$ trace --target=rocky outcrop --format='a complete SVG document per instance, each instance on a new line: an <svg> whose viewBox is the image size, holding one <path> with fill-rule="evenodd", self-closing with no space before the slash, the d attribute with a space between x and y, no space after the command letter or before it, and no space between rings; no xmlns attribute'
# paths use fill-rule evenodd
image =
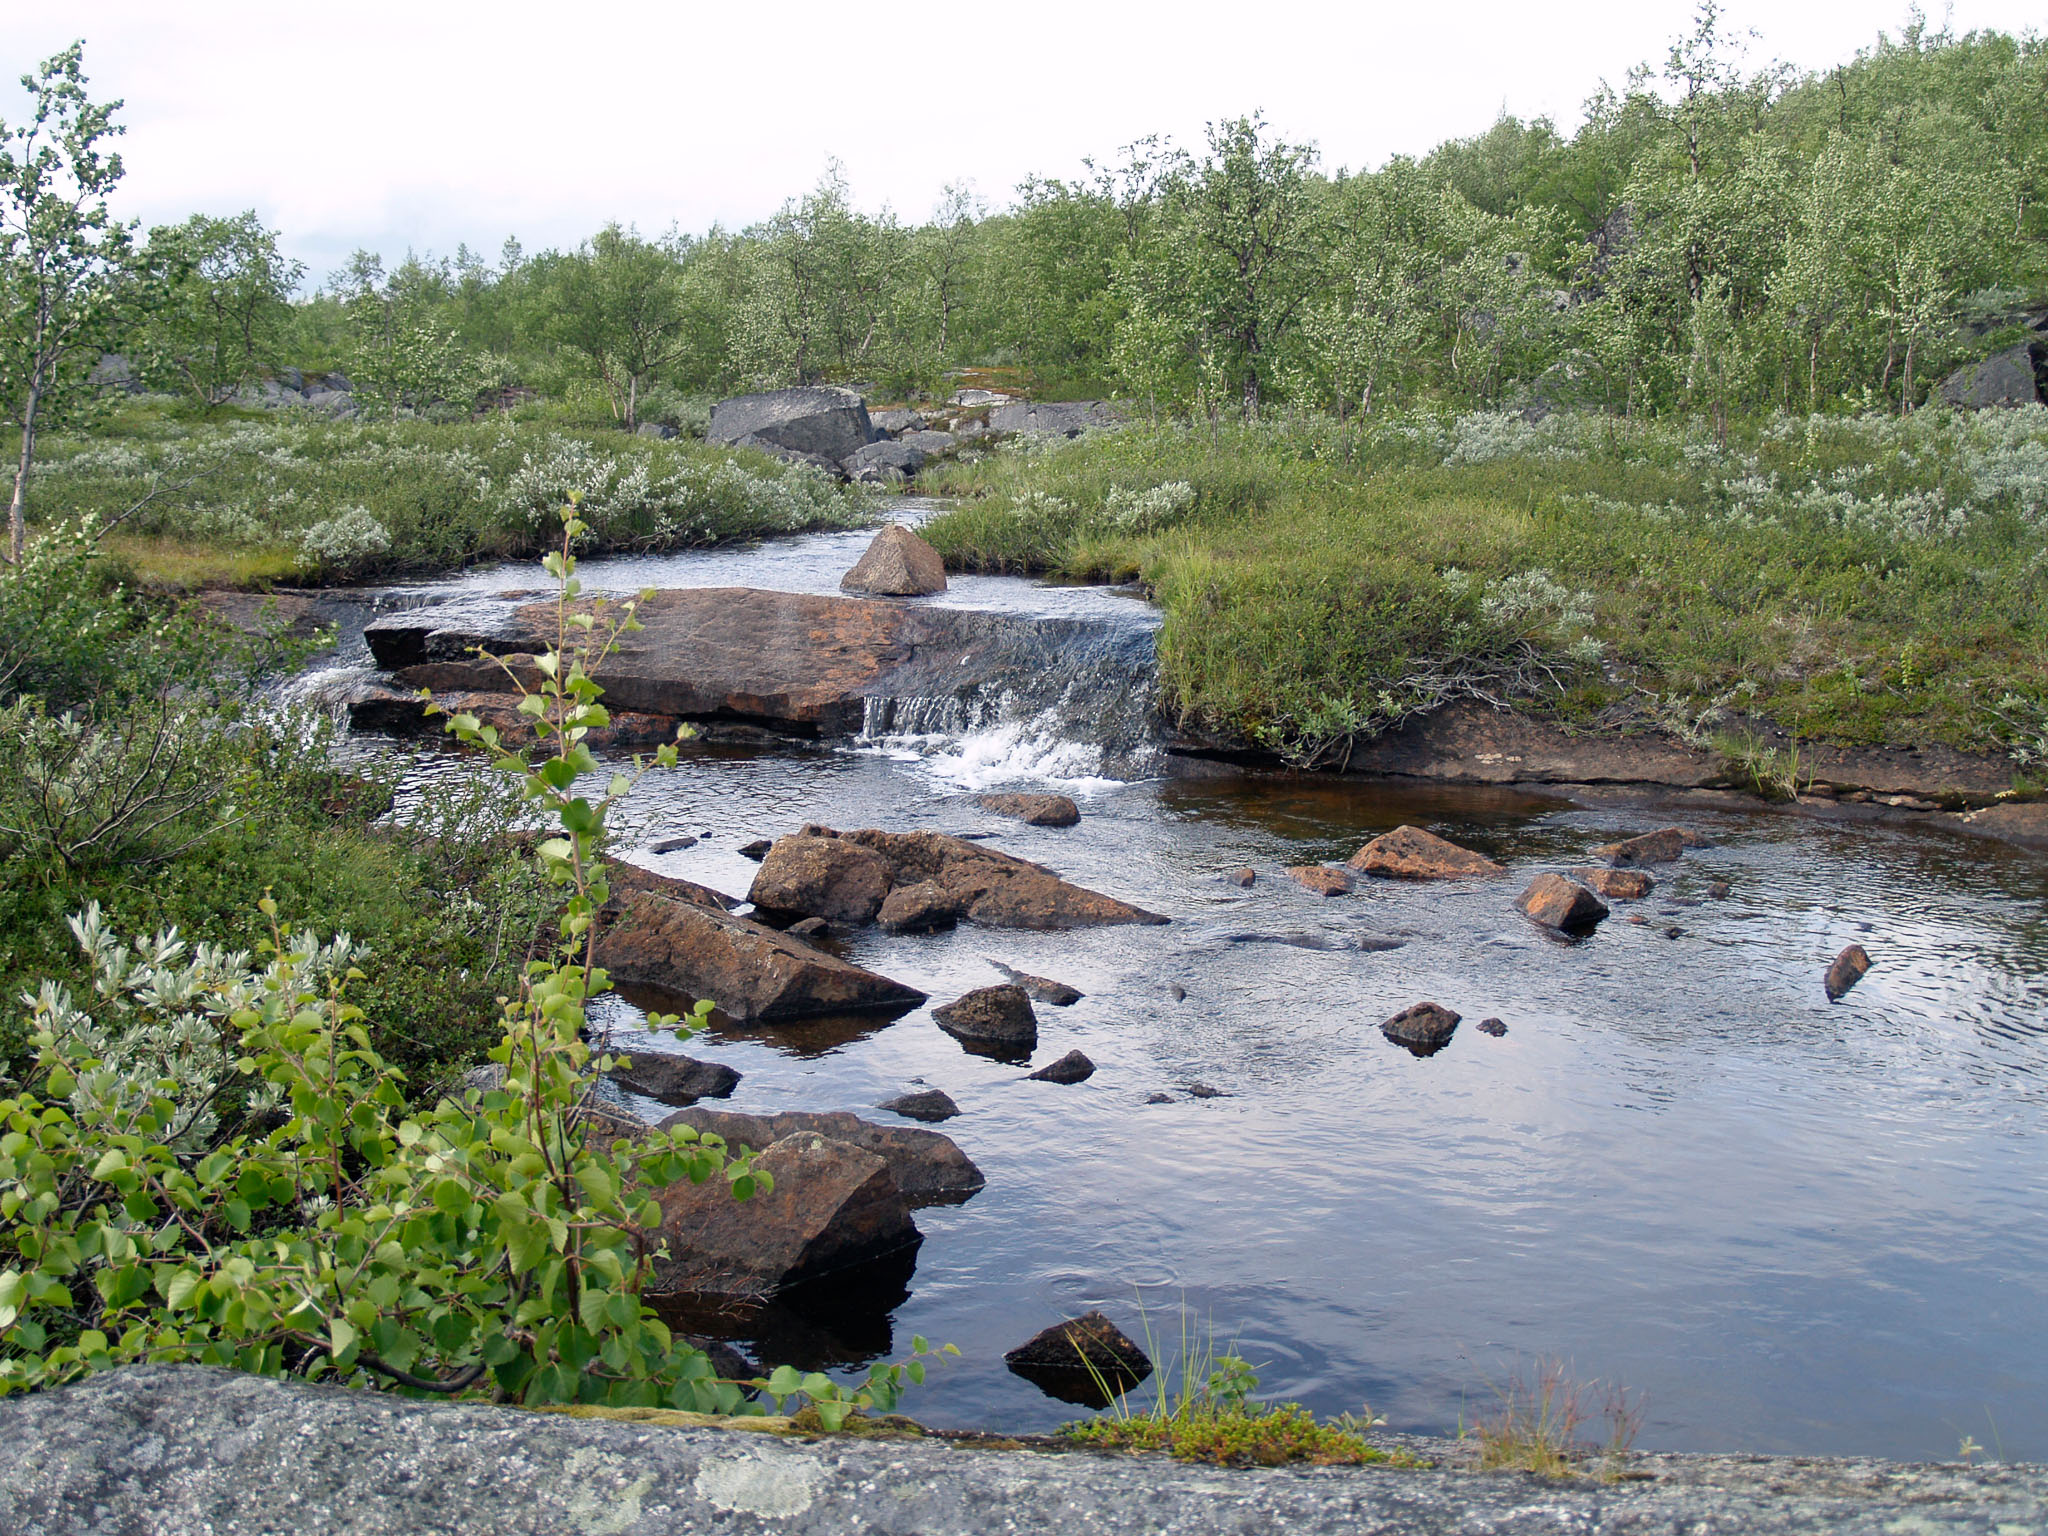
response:
<svg viewBox="0 0 2048 1536"><path fill-rule="evenodd" d="M1576 882L1547 872L1536 877L1515 902L1517 909L1539 924L1569 934L1587 933L1609 914L1609 909L1592 891Z"/></svg>
<svg viewBox="0 0 2048 1536"><path fill-rule="evenodd" d="M1851 944L1842 950L1830 965L1824 977L1824 987L1830 1002L1837 1002L1865 976L1872 967L1871 957L1861 945Z"/></svg>
<svg viewBox="0 0 2048 1536"><path fill-rule="evenodd" d="M914 476L923 466L926 457L922 450L903 440L884 439L864 446L842 460L839 467L852 480L863 483L892 483Z"/></svg>
<svg viewBox="0 0 2048 1536"><path fill-rule="evenodd" d="M824 916L862 923L876 919L887 896L898 888L934 883L952 900L959 917L983 926L1058 930L1101 925L1165 923L1166 918L1062 880L1044 867L949 835L932 832L897 833L869 830L845 833L814 826L777 841L763 860L749 894L756 907L779 917Z"/></svg>
<svg viewBox="0 0 2048 1536"><path fill-rule="evenodd" d="M952 432L934 430L916 430L902 434L899 441L906 446L917 449L929 460L950 453L958 446L959 440Z"/></svg>
<svg viewBox="0 0 2048 1536"><path fill-rule="evenodd" d="M1412 825L1403 825L1366 843L1347 861L1351 868L1378 877L1423 880L1477 878L1493 877L1504 872L1501 866L1486 857Z"/></svg>
<svg viewBox="0 0 2048 1536"><path fill-rule="evenodd" d="M1089 619L1041 619L893 601L728 588L661 591L637 610L641 630L625 635L593 671L616 722L630 716L665 717L666 740L678 719L703 723L737 722L804 737L856 735L863 730L872 700L925 699L976 701L1030 687L1091 646L1121 641L1108 625ZM379 666L392 670L394 687L495 698L509 720L517 704L499 667L472 654L477 647L508 658L527 658L547 648L555 625L553 605L500 596L479 596L383 615L366 627L365 639ZM439 721L421 723L417 700L404 697L408 728L439 730ZM523 659L513 663L530 684L537 676Z"/></svg>
<svg viewBox="0 0 2048 1536"><path fill-rule="evenodd" d="M884 1160L898 1189L913 1207L963 1202L985 1186L981 1172L952 1139L938 1133L910 1128L876 1125L847 1112L749 1114L733 1110L699 1107L678 1112L659 1123L662 1130L682 1126L718 1135L731 1147L765 1148L784 1137L803 1131L855 1146Z"/></svg>
<svg viewBox="0 0 2048 1536"><path fill-rule="evenodd" d="M712 444L754 447L811 456L836 466L868 444L875 435L862 397L856 391L826 386L810 386L731 398L714 404L705 438Z"/></svg>
<svg viewBox="0 0 2048 1536"><path fill-rule="evenodd" d="M876 1108L908 1118L929 1123L940 1123L961 1113L957 1103L942 1090L926 1088L907 1092L880 1103Z"/></svg>
<svg viewBox="0 0 2048 1536"><path fill-rule="evenodd" d="M1166 1532L1399 1533L1418 1536L1600 1531L1645 1536L1819 1536L1891 1530L1925 1536L1983 1536L2048 1528L2048 1469L2022 1462L1901 1464L1870 1459L1631 1453L1620 1478L1546 1478L1510 1471L1474 1475L1471 1442L1407 1440L1421 1467L1219 1468L1130 1455L1046 1454L934 1438L754 1433L645 1409L617 1418L533 1411L481 1401L451 1403L197 1366L139 1365L94 1374L70 1385L0 1398L0 1530L39 1536L383 1536L430 1532L437 1536L685 1536L771 1530L787 1536L985 1536L993 1530L1121 1536Z"/></svg>
<svg viewBox="0 0 2048 1536"><path fill-rule="evenodd" d="M2048 345L2032 342L2019 344L1952 372L1938 387L1939 394L1949 405L1962 409L2008 408L2034 404L2042 399L2040 380Z"/></svg>
<svg viewBox="0 0 2048 1536"><path fill-rule="evenodd" d="M427 716L424 703L415 687L391 688L373 684L358 688L347 704L352 729L398 736L442 735L445 722L443 716ZM507 746L529 746L537 740L530 718L520 713L518 695L504 692L479 692L460 687L453 689L436 688L433 702L449 716L471 714L482 724L494 727ZM664 744L676 739L677 719L622 709L611 712L610 724L591 730L584 740L595 750Z"/></svg>
<svg viewBox="0 0 2048 1536"><path fill-rule="evenodd" d="M1073 799L1063 795L1027 793L992 793L978 796L976 803L985 810L1035 826L1061 828L1076 825L1081 816Z"/></svg>
<svg viewBox="0 0 2048 1536"><path fill-rule="evenodd" d="M1421 1055L1431 1054L1443 1048L1453 1036L1462 1016L1429 1000L1412 1005L1383 1022L1380 1027L1387 1039Z"/></svg>
<svg viewBox="0 0 2048 1536"><path fill-rule="evenodd" d="M1052 1063L1027 1075L1029 1080L1044 1081L1066 1085L1075 1084L1086 1080L1094 1074L1096 1067L1090 1058L1078 1049L1073 1049Z"/></svg>
<svg viewBox="0 0 2048 1536"><path fill-rule="evenodd" d="M932 1011L932 1017L939 1027L973 1052L1003 1059L1021 1059L1029 1056L1038 1043L1036 1019L1029 998L1020 987L1006 984L973 990L953 1002Z"/></svg>
<svg viewBox="0 0 2048 1536"><path fill-rule="evenodd" d="M703 1061L682 1054L650 1050L628 1051L629 1063L614 1069L607 1077L618 1087L674 1107L688 1107L700 1099L729 1097L743 1076L728 1065Z"/></svg>
<svg viewBox="0 0 2048 1536"><path fill-rule="evenodd" d="M1002 975L1006 981L1021 988L1033 1001L1059 1007L1067 1007L1081 1000L1085 994L1068 984L1017 970L990 958L987 962Z"/></svg>
<svg viewBox="0 0 2048 1536"><path fill-rule="evenodd" d="M841 590L879 596L915 596L935 594L948 589L943 559L933 547L905 526L890 525L880 531L854 566L840 579Z"/></svg>
<svg viewBox="0 0 2048 1536"><path fill-rule="evenodd" d="M761 1303L792 1287L863 1267L917 1246L922 1239L886 1161L860 1147L807 1130L782 1137L760 1152L755 1165L773 1178L773 1188L737 1201L725 1179L683 1180L654 1193L662 1213L659 1235L664 1249L654 1258L646 1294L733 1303Z"/></svg>
<svg viewBox="0 0 2048 1536"><path fill-rule="evenodd" d="M893 438L908 432L920 431L926 426L925 418L918 411L902 408L870 412L870 422L873 432Z"/></svg>
<svg viewBox="0 0 2048 1536"><path fill-rule="evenodd" d="M646 985L686 997L711 999L723 1012L740 1021L778 1022L841 1013L906 1011L925 1001L925 994L845 961L765 925L718 909L650 893L635 893L621 904L622 910L607 922L597 944L597 960L617 982Z"/></svg>

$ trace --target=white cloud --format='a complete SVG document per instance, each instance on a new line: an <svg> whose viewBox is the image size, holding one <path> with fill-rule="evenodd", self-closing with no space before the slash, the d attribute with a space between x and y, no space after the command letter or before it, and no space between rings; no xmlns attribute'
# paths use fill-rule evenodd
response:
<svg viewBox="0 0 2048 1536"><path fill-rule="evenodd" d="M613 217L649 230L747 224L814 182L831 156L843 161L860 202L922 216L948 180L968 178L997 205L1027 173L1067 175L1148 131L1198 143L1206 119L1261 108L1285 136L1318 141L1329 164L1371 164L1485 127L1500 110L1572 121L1588 93L1662 51L1691 21L1691 0L1598 0L1543 6L1487 0L1444 6L1337 0L1146 0L883 8L820 1L538 4L365 0L345 8L245 0L77 0L67 9L0 0L10 74L83 35L95 96L125 98L126 212L153 221L254 207L320 275L360 244L389 254L468 243L490 252L511 232L531 247L573 242ZM1846 58L1906 13L1842 0L1791 5L1733 0L1729 21L1764 33L1754 55L1821 67ZM1953 26L2021 29L2036 18L2015 0L1961 0Z"/></svg>

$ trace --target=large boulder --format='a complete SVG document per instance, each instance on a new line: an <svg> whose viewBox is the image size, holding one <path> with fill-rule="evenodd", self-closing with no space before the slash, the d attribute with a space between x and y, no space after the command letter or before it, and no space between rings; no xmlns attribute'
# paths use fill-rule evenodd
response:
<svg viewBox="0 0 2048 1536"><path fill-rule="evenodd" d="M681 1111L659 1122L661 1130L683 1126L720 1136L732 1148L763 1149L784 1137L801 1132L821 1135L859 1148L883 1159L903 1196L913 1207L964 1202L985 1186L984 1176L954 1141L940 1133L904 1127L876 1125L845 1111L824 1113L794 1111L762 1114L699 1107Z"/></svg>
<svg viewBox="0 0 2048 1536"><path fill-rule="evenodd" d="M988 427L995 432L1047 435L1074 438L1087 431L1115 425L1122 419L1104 402L1092 401L1047 403L1015 401L995 405L989 414Z"/></svg>
<svg viewBox="0 0 2048 1536"><path fill-rule="evenodd" d="M840 579L841 590L880 596L922 596L946 591L947 579L942 556L930 545L907 527L892 525L880 530L855 565Z"/></svg>
<svg viewBox="0 0 2048 1536"><path fill-rule="evenodd" d="M878 434L894 438L909 432L922 431L926 425L925 418L915 410L903 408L870 412L871 429Z"/></svg>
<svg viewBox="0 0 2048 1536"><path fill-rule="evenodd" d="M1486 857L1412 825L1403 825L1366 843L1347 861L1351 868L1379 877L1409 879L1453 879L1493 877L1503 873L1502 867Z"/></svg>
<svg viewBox="0 0 2048 1536"><path fill-rule="evenodd" d="M844 458L838 467L851 479L865 483L877 483L909 478L922 468L926 456L922 450L905 441L885 439L862 446Z"/></svg>
<svg viewBox="0 0 2048 1536"><path fill-rule="evenodd" d="M1589 931L1609 914L1609 909L1592 891L1576 882L1555 874L1545 873L1536 877L1516 901L1516 907L1535 922L1564 933L1583 933Z"/></svg>
<svg viewBox="0 0 2048 1536"><path fill-rule="evenodd" d="M1941 382L1938 391L1945 401L1956 408L1979 409L2028 405L2040 402L2041 345L2034 343L2023 343L1958 369Z"/></svg>
<svg viewBox="0 0 2048 1536"><path fill-rule="evenodd" d="M894 933L929 933L956 926L962 912L961 902L937 880L927 880L891 889L876 915L876 922L886 931Z"/></svg>
<svg viewBox="0 0 2048 1536"><path fill-rule="evenodd" d="M1037 1045L1037 1021L1027 994L1018 986L1005 984L973 990L950 1004L933 1010L932 1016L942 1029L973 1052L1005 1059L1027 1058Z"/></svg>
<svg viewBox="0 0 2048 1536"><path fill-rule="evenodd" d="M826 386L812 386L737 397L718 402L713 407L705 438L709 443L780 448L838 463L869 443L874 435L864 401L856 391Z"/></svg>
<svg viewBox="0 0 2048 1536"><path fill-rule="evenodd" d="M310 388L302 399L307 408L335 419L352 418L357 412L357 406L352 393L346 391Z"/></svg>
<svg viewBox="0 0 2048 1536"><path fill-rule="evenodd" d="M950 896L962 918L983 926L1055 930L1124 924L1164 924L1167 918L1064 881L1044 867L946 834L931 832L893 833L870 829L847 833L810 825L797 834L778 840L764 860L749 893L755 906L776 917L838 916L847 921L870 921L880 914L883 901L896 888L934 883ZM886 884L876 892L876 865L845 848L825 849L823 843L843 843L878 855L887 871Z"/></svg>
<svg viewBox="0 0 2048 1536"><path fill-rule="evenodd" d="M899 439L904 445L918 450L924 454L927 460L943 456L958 447L959 439L950 432L934 430L917 430L905 433Z"/></svg>
<svg viewBox="0 0 2048 1536"><path fill-rule="evenodd" d="M606 922L597 945L597 961L618 982L646 985L691 998L708 998L728 1015L740 1021L774 1022L858 1012L903 1012L925 1001L926 994L852 964L765 925L717 909L650 893L634 893L623 904L623 911Z"/></svg>
<svg viewBox="0 0 2048 1536"><path fill-rule="evenodd" d="M922 1240L886 1160L859 1147L809 1131L783 1136L760 1153L755 1165L773 1178L773 1189L739 1201L721 1177L697 1183L684 1179L659 1191L661 1252L655 1257L646 1293L734 1303L764 1302L793 1286L856 1269L915 1247Z"/></svg>

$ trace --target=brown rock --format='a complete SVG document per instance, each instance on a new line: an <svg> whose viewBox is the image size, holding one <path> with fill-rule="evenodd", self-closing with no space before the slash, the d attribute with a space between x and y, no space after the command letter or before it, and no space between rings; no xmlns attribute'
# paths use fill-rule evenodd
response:
<svg viewBox="0 0 2048 1536"><path fill-rule="evenodd" d="M1033 1001L1060 1007L1072 1006L1086 995L1068 984L1018 971L990 958L987 962L1009 982L1023 989Z"/></svg>
<svg viewBox="0 0 2048 1536"><path fill-rule="evenodd" d="M1323 865L1290 866L1286 871L1287 875L1303 887L1320 896L1326 898L1347 894L1351 889L1351 879L1344 870Z"/></svg>
<svg viewBox="0 0 2048 1536"><path fill-rule="evenodd" d="M2048 848L2048 801L1998 803L1961 817L1960 824L1971 832L2009 842L2019 846L2038 849Z"/></svg>
<svg viewBox="0 0 2048 1536"><path fill-rule="evenodd" d="M482 724L496 728L505 746L531 745L535 740L531 718L520 713L518 693L494 690L488 685L505 680L464 670L454 687L429 675L400 678L406 687L365 686L347 703L352 729L402 736L443 736L446 721L440 716L427 717L418 687L433 687L434 702L450 716L468 713ZM674 717L623 709L612 711L608 725L590 730L585 740L594 749L664 744L675 741L678 723Z"/></svg>
<svg viewBox="0 0 2048 1536"><path fill-rule="evenodd" d="M763 860L749 891L749 899L758 907L771 912L792 913L860 924L875 920L891 888L892 874L888 862L872 850L843 838L799 835L778 839Z"/></svg>
<svg viewBox="0 0 2048 1536"><path fill-rule="evenodd" d="M750 894L758 906L779 913L829 916L865 910L874 917L892 889L935 881L954 900L958 915L983 926L1058 930L1101 925L1166 923L1166 918L1062 880L1045 867L949 835L932 832L897 833L869 830L846 833L808 826L792 837L779 840L766 858Z"/></svg>
<svg viewBox="0 0 2048 1536"><path fill-rule="evenodd" d="M1121 1331L1098 1309L1046 1329L1003 1356L1010 1369L1056 1397L1093 1406L1107 1406L1113 1394L1124 1392L1144 1381L1154 1369L1144 1350Z"/></svg>
<svg viewBox="0 0 2048 1536"><path fill-rule="evenodd" d="M961 914L961 904L955 896L936 880L928 880L892 889L882 903L876 918L880 926L890 932L928 932L955 926Z"/></svg>
<svg viewBox="0 0 2048 1536"><path fill-rule="evenodd" d="M1516 901L1516 907L1536 922L1564 932L1588 930L1608 915L1609 910L1591 890L1559 875L1546 873L1536 877Z"/></svg>
<svg viewBox="0 0 2048 1536"><path fill-rule="evenodd" d="M1047 1081L1062 1084L1073 1084L1081 1082L1092 1076L1096 1069L1091 1059L1078 1049L1070 1051L1056 1061L1028 1075L1029 1080Z"/></svg>
<svg viewBox="0 0 2048 1536"><path fill-rule="evenodd" d="M939 1133L906 1127L875 1125L848 1112L751 1114L701 1106L681 1111L659 1122L661 1130L685 1126L720 1136L730 1146L763 1149L786 1136L801 1132L820 1135L869 1151L886 1162L898 1189L913 1207L963 1202L985 1186L980 1170L951 1139Z"/></svg>
<svg viewBox="0 0 2048 1536"><path fill-rule="evenodd" d="M745 1302L764 1301L791 1286L857 1268L920 1243L909 1206L881 1156L810 1131L782 1137L762 1151L755 1165L773 1177L774 1190L735 1201L725 1180L715 1177L699 1184L684 1179L658 1192L664 1253L655 1259L647 1293Z"/></svg>
<svg viewBox="0 0 2048 1536"><path fill-rule="evenodd" d="M628 1061L608 1074L610 1080L624 1089L679 1108L690 1105L702 1098L728 1098L743 1076L727 1065L698 1060L678 1053L648 1050L626 1053Z"/></svg>
<svg viewBox="0 0 2048 1536"><path fill-rule="evenodd" d="M1831 1002L1837 1001L1856 985L1871 968L1873 961L1861 945L1851 944L1841 951L1828 968L1824 980L1826 994Z"/></svg>
<svg viewBox="0 0 2048 1536"><path fill-rule="evenodd" d="M840 580L841 590L880 596L914 596L938 593L947 590L947 579L942 556L930 545L907 527L892 525L880 530L858 561Z"/></svg>
<svg viewBox="0 0 2048 1536"><path fill-rule="evenodd" d="M597 961L618 982L646 984L689 997L708 997L727 1014L741 1021L775 1021L868 1010L902 1012L924 1001L925 994L844 961L764 925L717 910L649 893L631 896L620 915L608 922L598 942Z"/></svg>
<svg viewBox="0 0 2048 1536"><path fill-rule="evenodd" d="M1640 836L1595 848L1592 855L1617 868L1630 868L1673 862L1679 859L1687 846L1700 846L1687 840L1692 835L1678 827L1668 827Z"/></svg>
<svg viewBox="0 0 2048 1536"><path fill-rule="evenodd" d="M1504 1037L1507 1032L1507 1027L1504 1021L1496 1017L1491 1017L1481 1021L1477 1027L1481 1032L1493 1037Z"/></svg>
<svg viewBox="0 0 2048 1536"><path fill-rule="evenodd" d="M976 801L983 809L1033 825L1047 827L1069 827L1077 824L1080 817L1078 808L1073 800L1063 795L1047 794L1001 793L980 795Z"/></svg>
<svg viewBox="0 0 2048 1536"><path fill-rule="evenodd" d="M697 883L616 861L608 861L606 874L611 894L611 907L621 911L634 894L652 894L717 911L729 911L740 905L738 899Z"/></svg>
<svg viewBox="0 0 2048 1536"><path fill-rule="evenodd" d="M1255 870L1249 867L1242 867L1224 876L1228 882L1240 888L1250 889L1254 886L1257 878Z"/></svg>
<svg viewBox="0 0 2048 1536"><path fill-rule="evenodd" d="M973 990L950 1004L933 1010L932 1016L942 1029L974 1052L1007 1059L1028 1056L1037 1044L1036 1020L1029 998L1020 987L1008 984Z"/></svg>
<svg viewBox="0 0 2048 1536"><path fill-rule="evenodd" d="M1433 1002L1426 1001L1411 1006L1382 1023L1381 1030L1388 1039L1420 1054L1431 1054L1449 1043L1462 1016Z"/></svg>
<svg viewBox="0 0 2048 1536"><path fill-rule="evenodd" d="M956 1116L961 1112L949 1095L938 1089L924 1089L905 1093L876 1105L879 1109L919 1121L937 1123Z"/></svg>
<svg viewBox="0 0 2048 1536"><path fill-rule="evenodd" d="M758 863L764 859L773 846L770 839L756 839L743 844L736 850L740 855Z"/></svg>
<svg viewBox="0 0 2048 1536"><path fill-rule="evenodd" d="M1645 898L1654 887L1654 879L1645 872L1635 869L1589 868L1571 870L1571 878L1586 886L1607 900L1635 900Z"/></svg>
<svg viewBox="0 0 2048 1536"><path fill-rule="evenodd" d="M1375 876L1410 879L1455 879L1493 877L1504 872L1502 867L1486 857L1411 825L1403 825L1366 843L1348 861L1350 867Z"/></svg>

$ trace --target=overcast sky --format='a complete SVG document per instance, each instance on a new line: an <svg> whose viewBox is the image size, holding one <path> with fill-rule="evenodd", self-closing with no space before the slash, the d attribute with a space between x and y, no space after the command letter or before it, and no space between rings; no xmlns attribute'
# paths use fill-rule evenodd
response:
<svg viewBox="0 0 2048 1536"><path fill-rule="evenodd" d="M493 254L508 233L535 247L573 243L612 218L652 231L756 221L816 181L831 156L844 162L858 202L921 219L949 180L965 180L998 207L1026 174L1066 175L1150 131L1196 145L1208 120L1261 108L1283 136L1319 143L1327 165L1365 166L1484 129L1501 110L1572 124L1588 94L1662 52L1690 24L1693 0L1232 0L1047 0L886 6L799 0L585 0L585 4L271 0L0 1L1 74L9 78L82 35L94 99L123 98L124 212L151 223L253 207L320 280L354 249L451 252L459 241ZM1824 68L1906 21L1904 0L1728 0L1730 25L1759 32L1751 57ZM1955 30L2038 26L2039 0L1958 0L1948 15ZM0 117L19 119L20 95L0 91Z"/></svg>

